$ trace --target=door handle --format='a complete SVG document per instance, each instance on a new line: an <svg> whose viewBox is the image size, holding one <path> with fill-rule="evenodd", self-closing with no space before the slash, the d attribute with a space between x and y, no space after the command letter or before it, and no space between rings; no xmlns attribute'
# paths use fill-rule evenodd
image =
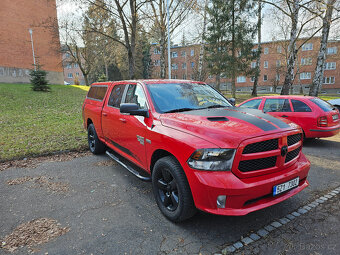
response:
<svg viewBox="0 0 340 255"><path fill-rule="evenodd" d="M107 116L107 113L103 113L103 116Z"/></svg>
<svg viewBox="0 0 340 255"><path fill-rule="evenodd" d="M289 116L283 115L280 117L284 117L285 118Z"/></svg>
<svg viewBox="0 0 340 255"><path fill-rule="evenodd" d="M126 119L122 118L119 118L120 121L126 123Z"/></svg>

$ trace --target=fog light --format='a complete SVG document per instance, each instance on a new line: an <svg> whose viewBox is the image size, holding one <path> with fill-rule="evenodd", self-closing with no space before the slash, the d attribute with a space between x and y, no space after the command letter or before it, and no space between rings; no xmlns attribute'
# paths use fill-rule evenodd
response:
<svg viewBox="0 0 340 255"><path fill-rule="evenodd" d="M217 208L225 208L226 202L226 196L224 195L219 195L217 198Z"/></svg>

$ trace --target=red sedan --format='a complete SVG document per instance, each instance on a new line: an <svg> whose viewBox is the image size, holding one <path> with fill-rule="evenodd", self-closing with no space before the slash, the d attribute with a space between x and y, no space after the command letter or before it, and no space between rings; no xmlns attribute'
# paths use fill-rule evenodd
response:
<svg viewBox="0 0 340 255"><path fill-rule="evenodd" d="M339 111L332 105L316 97L304 96L264 96L249 99L239 105L239 107L242 107L254 109L258 109L273 116L278 117L285 118L290 120L301 126L304 132L304 136L307 138L311 138L328 137L333 136L339 133L340 129Z"/></svg>

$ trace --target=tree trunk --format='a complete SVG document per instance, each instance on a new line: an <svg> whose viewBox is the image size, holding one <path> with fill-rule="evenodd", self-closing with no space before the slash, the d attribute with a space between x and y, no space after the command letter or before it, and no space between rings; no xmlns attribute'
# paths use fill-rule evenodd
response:
<svg viewBox="0 0 340 255"><path fill-rule="evenodd" d="M165 32L161 31L160 46L160 77L161 79L165 79L166 75L166 62L165 64L166 58L166 41Z"/></svg>
<svg viewBox="0 0 340 255"><path fill-rule="evenodd" d="M216 78L216 89L220 91L220 74L217 74L215 78Z"/></svg>
<svg viewBox="0 0 340 255"><path fill-rule="evenodd" d="M299 0L294 0L294 2L292 8L291 20L292 24L290 36L290 40L288 48L289 55L287 63L287 72L286 74L284 83L281 91L281 95L288 95L294 79L294 72L296 57L297 56L296 43L298 28L297 26L298 22L299 12L300 8L299 4Z"/></svg>
<svg viewBox="0 0 340 255"><path fill-rule="evenodd" d="M83 74L86 86L89 86L88 75L84 73Z"/></svg>
<svg viewBox="0 0 340 255"><path fill-rule="evenodd" d="M232 18L232 43L231 41L232 47L232 59L236 64L236 56L235 39L235 5L235 1L233 0ZM236 74L235 69L238 67L233 66L232 69L232 82L231 87L232 97L235 98L236 98L236 90L235 79Z"/></svg>
<svg viewBox="0 0 340 255"><path fill-rule="evenodd" d="M257 23L258 29L258 46L257 51L256 68L255 77L254 81L253 88L251 95L256 97L257 95L258 77L259 79L260 73L260 69L261 51L262 51L261 46L261 35L262 17L262 7L261 0L258 0L258 25Z"/></svg>
<svg viewBox="0 0 340 255"><path fill-rule="evenodd" d="M325 15L323 19L323 27L322 31L320 47L319 51L315 70L313 79L312 84L309 91L309 95L312 96L318 96L318 94L321 90L323 81L324 66L326 55L327 46L329 33L331 22L332 15L334 6L335 0L328 0L327 5L327 9Z"/></svg>
<svg viewBox="0 0 340 255"><path fill-rule="evenodd" d="M203 68L204 62L203 64L204 59L205 49L205 37L207 21L207 14L208 0L205 0L204 11L203 24L203 28L201 38L200 53L199 57L198 74L198 79L199 81L203 81Z"/></svg>

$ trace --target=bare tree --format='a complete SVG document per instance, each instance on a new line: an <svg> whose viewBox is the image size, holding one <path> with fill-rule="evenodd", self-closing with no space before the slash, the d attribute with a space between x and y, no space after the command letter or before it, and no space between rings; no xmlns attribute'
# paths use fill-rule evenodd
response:
<svg viewBox="0 0 340 255"><path fill-rule="evenodd" d="M256 54L257 54L255 71L253 87L252 93L251 95L256 97L257 95L257 91L258 81L260 74L260 64L262 48L261 45L261 36L262 28L261 30L262 24L262 5L261 0L258 0L258 4L257 17L258 18L257 25L258 46L257 49Z"/></svg>
<svg viewBox="0 0 340 255"><path fill-rule="evenodd" d="M312 96L318 96L318 94L321 90L322 85L323 81L324 66L325 62L327 45L330 27L332 22L332 15L334 7L336 0L328 0L327 2L325 15L324 16L322 20L323 20L323 25L321 39L320 47L319 51L315 70L312 84L310 88L309 95Z"/></svg>

